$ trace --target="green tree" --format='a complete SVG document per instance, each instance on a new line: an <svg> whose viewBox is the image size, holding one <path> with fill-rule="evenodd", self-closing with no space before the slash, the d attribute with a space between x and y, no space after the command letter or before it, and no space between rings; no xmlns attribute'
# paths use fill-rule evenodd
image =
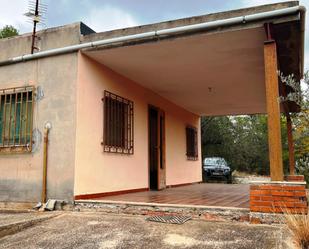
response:
<svg viewBox="0 0 309 249"><path fill-rule="evenodd" d="M216 156L225 158L232 168L241 171L265 175L269 175L268 131L267 133L267 115L255 115L251 116L243 115L244 116L224 117L203 117L201 121L202 135L202 150L203 158ZM306 88L301 91L299 87L299 83L293 79L293 75L285 77L280 73L281 80L294 89L292 93L287 96L287 99L282 98L282 101L290 100L295 101L301 105L301 112L292 114L294 142L295 144L295 151L296 167L297 173L305 175L309 184L309 70L305 75L303 82ZM281 126L284 173L288 175L289 158L288 149L286 119L284 114L281 117Z"/></svg>
<svg viewBox="0 0 309 249"><path fill-rule="evenodd" d="M233 144L233 136L232 129L233 125L231 120L227 117L203 117L201 121L202 139L202 150L203 158L217 156L225 158L229 162L231 162L233 158L231 156L234 147L230 145Z"/></svg>
<svg viewBox="0 0 309 249"><path fill-rule="evenodd" d="M19 33L17 29L10 25L8 25L4 26L1 30L0 28L0 39L4 38L11 37L18 35Z"/></svg>
<svg viewBox="0 0 309 249"><path fill-rule="evenodd" d="M293 132L295 143L295 149L296 169L299 174L303 174L305 177L308 184L309 182L309 71L307 71L304 78L303 82L304 88L301 94L301 112L294 115L292 120L293 122Z"/></svg>
<svg viewBox="0 0 309 249"><path fill-rule="evenodd" d="M225 158L234 171L235 170L262 175L269 175L268 137L267 128L267 119L266 115L255 115L251 116L243 115L244 116L224 117L203 117L201 122L202 132L202 148L203 158L217 156ZM283 157L285 173L288 169L288 153L286 129L286 123L283 115L281 120L282 134Z"/></svg>
<svg viewBox="0 0 309 249"><path fill-rule="evenodd" d="M257 115L253 116L245 116L235 117L234 126L234 136L237 141L237 149L236 147L237 161L234 162L238 168L238 170L253 173L264 175L269 174L269 167L268 152L267 139L268 141L267 132L267 118L263 115Z"/></svg>
<svg viewBox="0 0 309 249"><path fill-rule="evenodd" d="M301 84L295 79L293 74L291 75L285 76L281 73L279 74L281 81L288 85L292 90L286 97L282 97L282 102L290 100L296 102L300 107L300 112L292 114L293 131L295 146L295 151L296 167L297 173L302 174L306 177L307 184L309 181L309 71L307 71L304 76L303 83L304 88L301 90Z"/></svg>

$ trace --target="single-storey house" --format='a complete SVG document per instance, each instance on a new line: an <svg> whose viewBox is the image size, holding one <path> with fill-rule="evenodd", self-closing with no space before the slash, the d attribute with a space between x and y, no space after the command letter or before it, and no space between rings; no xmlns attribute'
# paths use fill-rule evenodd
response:
<svg viewBox="0 0 309 249"><path fill-rule="evenodd" d="M161 190L167 187L202 182L202 168L200 116L221 115L268 114L270 161L271 176L273 181L283 181L282 157L280 126L280 112L297 112L299 108L296 103L290 102L283 106L279 102L279 97L293 90L278 80L277 69L286 75L293 73L298 82L302 78L304 67L304 23L305 9L296 1L287 2L217 13L98 33L80 22L37 32L36 46L38 50L31 54L31 33L0 40L0 202L36 202L50 198L70 201L126 192Z"/></svg>

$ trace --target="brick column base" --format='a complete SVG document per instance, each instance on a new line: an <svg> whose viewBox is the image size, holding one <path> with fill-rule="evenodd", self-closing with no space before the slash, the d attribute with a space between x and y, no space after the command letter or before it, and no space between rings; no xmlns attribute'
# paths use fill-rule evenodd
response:
<svg viewBox="0 0 309 249"><path fill-rule="evenodd" d="M303 182L305 181L304 179L304 175L288 175L286 176L285 177L285 181L294 182L300 182L298 181Z"/></svg>
<svg viewBox="0 0 309 249"><path fill-rule="evenodd" d="M304 214L308 214L308 205L306 193L306 182L280 182L273 181L269 182L252 182L250 188L250 212L271 213L283 213Z"/></svg>

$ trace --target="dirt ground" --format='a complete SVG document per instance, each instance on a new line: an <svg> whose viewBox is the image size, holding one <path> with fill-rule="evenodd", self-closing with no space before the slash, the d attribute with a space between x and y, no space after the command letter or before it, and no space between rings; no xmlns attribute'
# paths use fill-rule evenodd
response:
<svg viewBox="0 0 309 249"><path fill-rule="evenodd" d="M215 222L210 222L202 220L191 220L182 225L165 224L146 221L144 216L109 215L98 213L72 212L64 212L55 217L25 229L17 233L0 238L0 249L7 249L11 248L18 249L26 248L30 249L49 248L95 248L99 249L112 248L153 248L157 249L174 248L209 248L213 249L220 248L244 248L257 249L291 248L287 245L289 241L282 226L252 225L241 223ZM6 214L0 213L0 222L4 220ZM16 221L10 213L10 219ZM25 219L25 213L22 217Z"/></svg>

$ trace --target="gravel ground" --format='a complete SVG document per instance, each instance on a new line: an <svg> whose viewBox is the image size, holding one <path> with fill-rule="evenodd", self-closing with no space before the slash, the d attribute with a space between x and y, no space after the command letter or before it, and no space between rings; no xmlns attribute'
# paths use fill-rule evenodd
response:
<svg viewBox="0 0 309 249"><path fill-rule="evenodd" d="M97 213L71 212L65 212L56 217L33 226L13 235L9 235L0 239L0 249L7 249L11 248L18 249L26 248L30 249L51 248L55 249L60 248L95 248L99 249L112 248L153 248L157 249L174 248L202 248L206 249L227 248L248 248L252 249L256 248L260 249L289 248L283 238L286 238L283 227L277 226L253 225L242 223L233 223L211 222L200 220L192 220L182 225L165 224L145 221L145 217L139 216L109 215Z"/></svg>

